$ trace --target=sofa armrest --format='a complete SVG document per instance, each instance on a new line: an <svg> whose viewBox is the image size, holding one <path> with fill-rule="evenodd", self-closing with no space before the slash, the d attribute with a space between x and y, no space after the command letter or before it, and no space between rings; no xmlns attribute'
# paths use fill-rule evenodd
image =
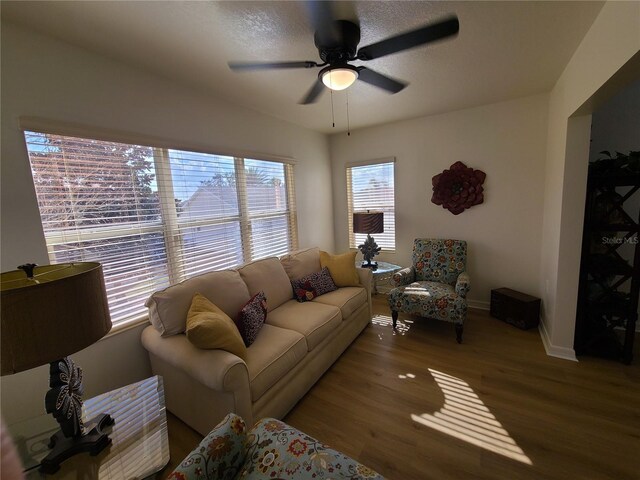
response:
<svg viewBox="0 0 640 480"><path fill-rule="evenodd" d="M279 420L272 418L264 418L259 421L247 432L246 452L246 460L237 478L243 478L329 479L374 480L385 480L377 472L297 429ZM274 458L278 461L269 463L264 461L270 453L270 458ZM286 471L292 469L291 473Z"/></svg>
<svg viewBox="0 0 640 480"><path fill-rule="evenodd" d="M234 392L243 388L248 388L249 382L248 370L245 361L230 352L218 349L206 350L195 347L184 334L179 334L168 337L161 337L160 333L151 325L143 330L141 340L144 347L150 352L169 364L190 376L209 388L218 391Z"/></svg>
<svg viewBox="0 0 640 480"><path fill-rule="evenodd" d="M219 479L236 478L245 461L246 453L245 447L246 439L246 429L245 422L237 415L231 413L222 420L179 465L168 477L168 479L194 479L198 478Z"/></svg>
<svg viewBox="0 0 640 480"><path fill-rule="evenodd" d="M372 312L372 295L373 279L373 275L371 269L367 268L355 267L358 274L361 285L365 288L367 294L367 298L369 306L370 312Z"/></svg>
<svg viewBox="0 0 640 480"><path fill-rule="evenodd" d="M456 294L457 294L463 298L466 298L467 293L470 291L470 278L468 272L462 272L458 277L456 282L455 289Z"/></svg>
<svg viewBox="0 0 640 480"><path fill-rule="evenodd" d="M407 267L400 270L396 272L392 275L392 280L395 287L404 286L402 285L407 285L415 281L415 269L412 265L411 267Z"/></svg>

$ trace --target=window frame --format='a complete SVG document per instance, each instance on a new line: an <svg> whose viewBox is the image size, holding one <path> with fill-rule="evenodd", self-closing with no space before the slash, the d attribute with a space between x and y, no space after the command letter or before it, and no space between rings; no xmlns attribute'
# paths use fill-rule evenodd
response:
<svg viewBox="0 0 640 480"><path fill-rule="evenodd" d="M55 135L89 141L110 142L139 147L151 148L153 153L153 165L160 211L158 221L140 221L119 225L100 225L79 228L76 224L74 230L48 229L41 220L48 257L51 263L57 262L55 247L61 245L97 241L109 238L123 238L133 230L141 234L153 233L162 235L166 254L166 265L168 286L200 273L186 274L181 260L183 243L183 230L204 225L222 224L231 221L238 222L242 246L242 264L254 260L251 247L251 239L246 234L251 234L251 221L257 218L286 218L290 250L298 249L297 213L295 195L294 170L295 161L288 158L257 154L230 155L197 149L171 146L165 141L150 142L148 138L143 142L134 141L131 135L121 133L112 135L81 128L77 129L63 126L59 128L46 128L37 122L20 123L30 169L35 177L35 168L31 161L29 134ZM190 153L198 153L216 156L233 157L235 181L238 188L238 212L234 215L185 221L180 221L173 193L174 187L171 176L170 150L178 150ZM286 210L256 214L251 214L247 208L246 183L244 168L244 160L254 160L279 164L283 166L286 198ZM109 335L132 328L148 321L147 312L138 315L112 320L113 326ZM81 260L103 262L98 256ZM38 211L42 215L40 203L38 199ZM72 240L64 240L72 235ZM157 290L150 290L149 295Z"/></svg>
<svg viewBox="0 0 640 480"><path fill-rule="evenodd" d="M380 165L391 165L393 172L393 222L394 226L393 235L393 248L382 247L381 253L396 253L396 228L395 197L396 157L389 157L379 159L364 161L350 162L345 165L346 179L347 209L348 242L350 250L357 250L356 234L353 231L353 218L354 208L353 187L352 180L353 176L352 169L360 167L370 167ZM388 219L385 222L386 225Z"/></svg>

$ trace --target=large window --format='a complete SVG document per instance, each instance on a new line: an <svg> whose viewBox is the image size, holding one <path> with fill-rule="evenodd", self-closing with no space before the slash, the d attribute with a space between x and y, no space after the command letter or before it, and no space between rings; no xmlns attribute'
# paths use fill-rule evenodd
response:
<svg viewBox="0 0 640 480"><path fill-rule="evenodd" d="M384 232L374 235L376 243L385 251L395 251L395 218L394 195L394 160L385 160L378 162L348 166L346 170L347 182L348 212L349 240L350 248L356 248L366 240L366 234L353 234L353 212L382 211L384 215Z"/></svg>
<svg viewBox="0 0 640 480"><path fill-rule="evenodd" d="M233 267L246 261L284 253L297 247L292 164L118 143L27 131L25 135L44 232L51 262L97 261L102 262L113 325L121 325L141 318L147 313L143 303L152 292L202 272Z"/></svg>

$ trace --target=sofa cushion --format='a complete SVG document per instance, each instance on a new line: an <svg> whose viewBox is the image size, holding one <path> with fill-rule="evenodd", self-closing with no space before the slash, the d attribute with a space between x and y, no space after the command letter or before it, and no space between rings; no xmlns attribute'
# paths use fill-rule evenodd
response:
<svg viewBox="0 0 640 480"><path fill-rule="evenodd" d="M252 399L254 403L282 377L298 364L307 354L307 347L304 336L297 332L265 324L260 331L254 342L247 350L246 364L248 369Z"/></svg>
<svg viewBox="0 0 640 480"><path fill-rule="evenodd" d="M152 294L145 304L149 309L149 320L164 337L184 332L186 327L186 318L193 296L197 291L216 305L231 318L235 318L238 312L251 297L247 286L241 277L238 271L234 270L212 272L196 276Z"/></svg>
<svg viewBox="0 0 640 480"><path fill-rule="evenodd" d="M343 319L347 318L357 309L368 302L366 290L362 287L344 287L316 298L312 301L324 304L334 306L339 308Z"/></svg>
<svg viewBox="0 0 640 480"><path fill-rule="evenodd" d="M349 252L337 255L332 255L326 252L322 251L320 253L320 258L322 269L327 266L335 284L339 287L356 286L360 285L359 277L356 270L355 263L355 259L357 252Z"/></svg>
<svg viewBox="0 0 640 480"><path fill-rule="evenodd" d="M267 307L269 312L285 302L293 298L293 292L290 280L285 271L283 266L277 258L271 257L246 264L239 268L239 273L246 284L251 295L252 296L263 290L267 299Z"/></svg>
<svg viewBox="0 0 640 480"><path fill-rule="evenodd" d="M320 270L320 256L318 247L313 247L292 252L281 257L280 260L285 270L291 281L299 279L305 276Z"/></svg>
<svg viewBox="0 0 640 480"><path fill-rule="evenodd" d="M236 325L244 343L248 347L254 342L265 321L267 313L266 298L264 292L260 291L251 298L238 314L236 321Z"/></svg>
<svg viewBox="0 0 640 480"><path fill-rule="evenodd" d="M306 339L308 351L313 350L328 335L339 325L342 319L340 309L334 306L313 302L300 303L294 300L290 300L268 314L267 324L298 332L303 335Z"/></svg>
<svg viewBox="0 0 640 480"><path fill-rule="evenodd" d="M187 338L197 347L203 349L214 349L219 348L230 352L244 359L246 356L246 348L239 331L231 318L227 315L218 307L201 294L197 293L193 296L192 303L187 315L186 332Z"/></svg>
<svg viewBox="0 0 640 480"><path fill-rule="evenodd" d="M310 300L315 297L320 296L337 289L337 287L333 281L328 269L326 267L321 270L305 276L297 280L291 282L296 300L302 302ZM308 291L311 290L315 293L312 298L308 298L305 292L298 292L298 290Z"/></svg>

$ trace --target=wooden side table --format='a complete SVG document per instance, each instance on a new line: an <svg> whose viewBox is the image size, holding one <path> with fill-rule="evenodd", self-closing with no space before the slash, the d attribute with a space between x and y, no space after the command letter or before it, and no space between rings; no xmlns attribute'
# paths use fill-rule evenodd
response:
<svg viewBox="0 0 640 480"><path fill-rule="evenodd" d="M541 299L507 288L491 289L490 315L522 329L534 328L538 326L540 314Z"/></svg>
<svg viewBox="0 0 640 480"><path fill-rule="evenodd" d="M103 394L85 401L83 407L83 420L87 421L102 413L108 413L116 421L109 434L112 444L96 456L91 456L87 453L81 453L63 462L59 471L52 475L45 475L38 470L41 461L49 452L48 444L50 436L58 430L58 425L51 415L43 415L8 427L12 435L23 463L27 479L117 479L121 480L145 478L161 470L169 462L169 446L162 376L155 376L150 378Z"/></svg>

